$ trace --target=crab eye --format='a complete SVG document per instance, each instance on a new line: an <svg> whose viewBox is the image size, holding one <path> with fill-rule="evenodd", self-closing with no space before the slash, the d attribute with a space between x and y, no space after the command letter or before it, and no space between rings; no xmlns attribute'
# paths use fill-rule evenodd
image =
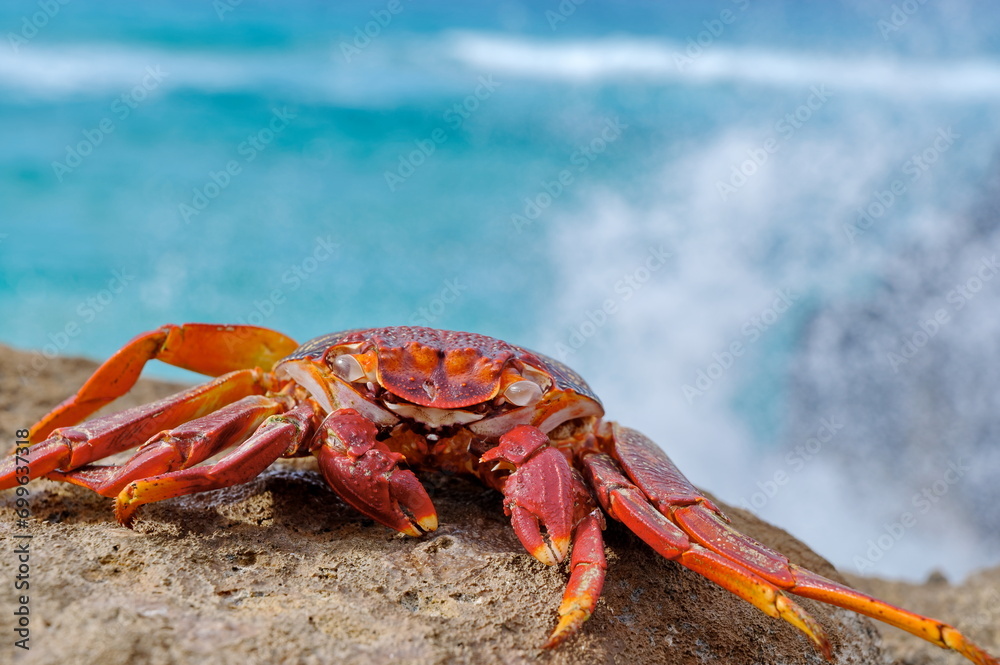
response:
<svg viewBox="0 0 1000 665"><path fill-rule="evenodd" d="M542 397L542 390L539 385L531 381L526 380L522 380L514 383L509 386L504 393L504 396L508 401L517 406L525 406L536 402Z"/></svg>
<svg viewBox="0 0 1000 665"><path fill-rule="evenodd" d="M350 382L356 381L364 377L365 373L359 361L350 354L343 354L335 358L332 363L333 368L336 374L343 379Z"/></svg>

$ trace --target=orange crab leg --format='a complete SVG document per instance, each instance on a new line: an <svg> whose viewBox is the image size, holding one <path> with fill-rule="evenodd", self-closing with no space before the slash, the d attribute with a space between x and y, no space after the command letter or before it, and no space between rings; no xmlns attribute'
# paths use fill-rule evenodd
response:
<svg viewBox="0 0 1000 665"><path fill-rule="evenodd" d="M770 616L783 619L803 632L828 660L832 660L832 648L821 626L809 614L774 585L755 574L745 567L690 541L686 534L651 505L644 493L626 478L612 458L603 454L590 454L583 459L584 468L597 494L598 500L609 514L620 521L661 555L694 571L754 605Z"/></svg>
<svg viewBox="0 0 1000 665"><path fill-rule="evenodd" d="M214 465L182 469L131 482L119 494L116 500L115 515L121 525L132 528L138 507L144 504L194 493L227 487L246 482L258 475L285 453L297 450L312 432L315 413L310 405L303 404L285 413L269 416L251 437Z"/></svg>
<svg viewBox="0 0 1000 665"><path fill-rule="evenodd" d="M576 528L573 540L572 556L570 566L572 572L559 609L560 621L542 648L554 648L578 631L583 624L591 615L602 592L607 565L604 553L604 544L602 535L603 517L598 509L588 515Z"/></svg>
<svg viewBox="0 0 1000 665"><path fill-rule="evenodd" d="M148 441L124 464L108 466L88 465L74 471L49 473L48 477L87 487L104 496L115 497L132 481L154 476L196 465L226 448L240 444L251 436L267 417L288 410L290 404L286 401L252 394L210 414L183 424L179 427L156 434Z"/></svg>
<svg viewBox="0 0 1000 665"><path fill-rule="evenodd" d="M134 385L147 361L157 359L172 365L210 376L219 376L236 370L258 368L269 371L276 362L296 349L297 343L281 333L260 327L188 323L181 325L166 325L157 330L138 335L101 365L78 391L47 414L30 430L29 439L34 442L45 439L54 428L77 423L101 407L126 393Z"/></svg>
<svg viewBox="0 0 1000 665"><path fill-rule="evenodd" d="M789 562L787 558L751 538L732 529L724 515L688 481L661 449L641 433L615 424L612 428L613 452L618 461L652 505L690 540L692 548L702 547L720 557L729 565L736 565L750 575L789 592L861 613L907 631L941 647L955 650L978 665L1000 665L998 661L969 640L952 626L899 608L839 584Z"/></svg>
<svg viewBox="0 0 1000 665"><path fill-rule="evenodd" d="M426 492L412 471L397 466L405 459L400 453L391 451L386 444L376 439L378 430L372 422L353 409L340 409L330 414L322 424L315 438L313 452L318 461L321 472L329 485L344 501L362 513L391 528L411 536L417 536L436 529L438 525L436 511Z"/></svg>
<svg viewBox="0 0 1000 665"><path fill-rule="evenodd" d="M741 563L777 585L797 595L817 600L861 613L907 631L941 647L955 650L978 665L997 665L997 661L950 625L894 606L835 582L789 562L787 558L756 541L734 530L713 514L697 505L677 509L674 513L675 520L694 540L731 560Z"/></svg>
<svg viewBox="0 0 1000 665"><path fill-rule="evenodd" d="M204 415L248 395L265 393L264 376L259 370L241 370L154 402L97 418L77 426L60 428L51 433L51 437L30 447L30 475L32 479L46 475L58 469L72 470L94 461L139 445L160 431ZM0 461L0 490L17 485L15 474L15 457L9 456Z"/></svg>

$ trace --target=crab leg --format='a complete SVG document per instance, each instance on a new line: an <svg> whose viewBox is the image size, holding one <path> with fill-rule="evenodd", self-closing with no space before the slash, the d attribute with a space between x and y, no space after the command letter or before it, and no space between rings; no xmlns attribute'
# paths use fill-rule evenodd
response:
<svg viewBox="0 0 1000 665"><path fill-rule="evenodd" d="M697 505L675 509L673 518L694 540L731 560L744 565L775 584L794 594L861 613L911 633L941 647L955 650L973 662L982 665L997 665L997 661L950 625L894 606L835 582L790 562L782 555L731 528L717 516Z"/></svg>
<svg viewBox="0 0 1000 665"><path fill-rule="evenodd" d="M644 493L627 479L612 458L603 454L591 454L582 459L585 471L597 493L598 501L612 517L624 523L634 533L665 558L676 561L744 599L771 616L783 619L805 633L828 660L832 658L831 646L819 624L803 609L772 584L741 565L690 541L687 535L652 506Z"/></svg>
<svg viewBox="0 0 1000 665"><path fill-rule="evenodd" d="M289 402L252 394L219 410L170 430L160 432L140 447L136 453L124 464L107 466L88 465L69 472L51 472L47 477L87 487L104 496L115 497L132 481L191 467L202 462L225 448L240 444L250 437L267 417L288 410Z"/></svg>
<svg viewBox="0 0 1000 665"><path fill-rule="evenodd" d="M172 365L210 376L218 376L237 370L259 368L269 371L274 363L296 349L297 343L280 333L264 328L241 325L231 326L189 323L181 325L166 325L157 330L138 335L101 365L78 391L47 414L30 430L29 440L39 441L47 437L53 429L77 423L101 407L128 392L137 380L146 362L157 359Z"/></svg>
<svg viewBox="0 0 1000 665"><path fill-rule="evenodd" d="M497 462L496 470L514 470L501 482L501 490L505 497L504 506L517 536L529 553L544 564L551 565L563 560L568 552L572 535L571 576L559 609L560 620L543 648L556 647L577 631L589 617L602 591L606 568L601 531L604 525L602 516L578 473L559 450L549 446L549 438L536 427L521 425L502 435L498 446L486 452L481 458L481 463Z"/></svg>
<svg viewBox="0 0 1000 665"><path fill-rule="evenodd" d="M285 413L269 416L249 439L213 465L183 469L131 482L118 494L115 510L116 518L123 526L132 527L137 509L144 504L199 492L222 488L246 482L255 477L285 453L296 450L313 431L314 411L310 405L303 404Z"/></svg>
<svg viewBox="0 0 1000 665"><path fill-rule="evenodd" d="M660 514L669 518L671 526L692 541L690 548L703 547L730 566L734 565L743 571L743 576L758 578L785 591L864 614L907 631L941 647L955 650L978 665L1000 665L1000 663L948 624L901 609L832 581L789 562L787 558L731 528L723 514L689 482L660 448L639 432L613 424L612 431L614 454L631 479Z"/></svg>
<svg viewBox="0 0 1000 665"><path fill-rule="evenodd" d="M91 420L78 426L59 428L45 440L30 447L30 475L32 479L46 475L58 469L72 470L94 461L139 445L160 431L202 416L248 395L265 393L264 376L259 370L241 370L154 402ZM0 460L0 490L16 486L15 467L16 457L9 456Z"/></svg>
<svg viewBox="0 0 1000 665"><path fill-rule="evenodd" d="M376 439L377 429L373 423L353 409L340 409L330 414L320 427L314 440L312 451L328 484L344 501L362 513L389 527L412 536L435 530L438 524L436 512L426 492L412 471L399 468L398 464L405 459L400 453L392 452L386 444Z"/></svg>
<svg viewBox="0 0 1000 665"><path fill-rule="evenodd" d="M603 525L603 517L598 509L586 516L576 528L573 540L572 556L570 566L572 572L559 609L560 620L543 647L554 648L578 631L584 622L591 616L602 591L606 572L606 563L602 533Z"/></svg>

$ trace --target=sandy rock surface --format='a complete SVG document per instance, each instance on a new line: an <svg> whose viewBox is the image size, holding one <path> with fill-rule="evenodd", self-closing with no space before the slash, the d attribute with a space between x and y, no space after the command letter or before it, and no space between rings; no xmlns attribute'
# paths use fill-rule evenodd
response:
<svg viewBox="0 0 1000 665"><path fill-rule="evenodd" d="M610 569L601 603L580 634L555 651L538 650L553 626L567 574L564 567L544 567L525 553L510 528L498 494L462 480L440 476L422 478L438 509L441 528L423 539L406 538L359 516L330 492L309 460L281 461L249 484L146 506L134 532L115 524L110 501L82 488L46 480L31 483L30 652L12 648L15 562L6 543L0 565L1 663L37 664L218 663L533 663L818 664L824 662L801 634L680 566L660 558L618 524L610 524L606 536ZM31 366L32 356L0 346L0 446L9 447L16 429L25 427L80 386L95 366L87 360L58 358ZM993 570L960 590L943 583L912 587L858 579L890 600L958 624L981 643L1000 652L1000 570ZM957 663L966 661L890 628L884 654L873 622L846 611L802 600L831 636L837 663ZM725 507L736 527L823 575L842 579L828 563L789 535L737 509ZM130 406L176 391L177 386L145 380L115 408ZM13 492L0 493L0 539L9 544L16 530Z"/></svg>
<svg viewBox="0 0 1000 665"><path fill-rule="evenodd" d="M1000 567L978 572L959 585L950 585L944 577L936 576L924 584L917 584L846 575L847 581L855 588L910 610L950 622L995 656L1000 654ZM901 630L879 624L879 631L883 636L883 650L892 655L894 662L900 665L934 665L939 664L960 665L969 662L957 654L940 649Z"/></svg>

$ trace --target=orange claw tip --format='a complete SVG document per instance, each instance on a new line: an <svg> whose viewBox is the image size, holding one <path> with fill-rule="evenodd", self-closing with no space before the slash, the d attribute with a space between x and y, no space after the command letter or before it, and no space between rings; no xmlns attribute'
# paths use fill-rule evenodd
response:
<svg viewBox="0 0 1000 665"><path fill-rule="evenodd" d="M563 534L556 537L550 532L547 538L543 536L539 523L539 519L525 508L515 503L510 506L511 523L515 534L529 554L545 565L554 565L564 560L568 552L570 543L570 534Z"/></svg>
<svg viewBox="0 0 1000 665"><path fill-rule="evenodd" d="M832 647L822 628L812 617L784 595L780 593L776 595L774 605L778 616L794 626L804 633L828 661L833 661Z"/></svg>
<svg viewBox="0 0 1000 665"><path fill-rule="evenodd" d="M421 537L422 533L418 528L410 524L409 526L402 528L397 529L399 532L412 537Z"/></svg>
<svg viewBox="0 0 1000 665"><path fill-rule="evenodd" d="M942 637L946 647L956 651L977 665L1000 665L1000 660L996 659L969 640L957 630L948 626L943 626L941 631Z"/></svg>
<svg viewBox="0 0 1000 665"><path fill-rule="evenodd" d="M405 511L401 505L393 505L389 510L377 511L364 504L355 504L349 501L347 502L359 511L379 523L393 530L408 536L419 538L431 529L425 529L424 525L436 527L436 516L424 516L418 519L410 513Z"/></svg>
<svg viewBox="0 0 1000 665"><path fill-rule="evenodd" d="M571 540L569 536L563 537L553 537L550 541L550 548L555 554L557 561L561 562L567 557L571 544Z"/></svg>
<svg viewBox="0 0 1000 665"><path fill-rule="evenodd" d="M542 648L547 649L555 648L577 632L583 624L590 616L590 612L583 609L576 609L562 616L558 624L551 634Z"/></svg>
<svg viewBox="0 0 1000 665"><path fill-rule="evenodd" d="M438 519L436 513L433 512L419 517L414 515L407 517L407 521L405 525L395 527L400 532L413 537L419 537L429 532L435 531L438 527Z"/></svg>
<svg viewBox="0 0 1000 665"><path fill-rule="evenodd" d="M437 517L434 513L417 516L410 512L400 504L393 506L390 511L375 511L363 504L352 504L359 511L383 525L408 536L420 537L428 532L436 530L438 524Z"/></svg>
<svg viewBox="0 0 1000 665"><path fill-rule="evenodd" d="M554 565L563 561L568 554L570 543L570 538L562 538L558 539L552 539L547 542L543 541L528 551L532 556L545 565Z"/></svg>
<svg viewBox="0 0 1000 665"><path fill-rule="evenodd" d="M389 482L391 495L396 507L392 510L406 519L404 528L395 527L400 531L416 537L438 529L438 519L432 501L421 484L412 471L396 468L391 474Z"/></svg>
<svg viewBox="0 0 1000 665"><path fill-rule="evenodd" d="M559 562L557 555L546 543L542 543L528 552L537 560L546 565L554 565Z"/></svg>
<svg viewBox="0 0 1000 665"><path fill-rule="evenodd" d="M115 501L115 506L114 510L116 521L121 525L128 528L133 529L138 510L142 503L136 501L135 493L138 489L138 485L134 482L124 488L118 495Z"/></svg>
<svg viewBox="0 0 1000 665"><path fill-rule="evenodd" d="M417 526L425 533L435 531L438 527L438 519L436 513L432 512L432 513L419 517L420 518L414 517L414 520Z"/></svg>
<svg viewBox="0 0 1000 665"><path fill-rule="evenodd" d="M121 525L133 530L137 509L130 506L128 502L122 502L121 499L116 501L115 510L115 517L117 522Z"/></svg>

